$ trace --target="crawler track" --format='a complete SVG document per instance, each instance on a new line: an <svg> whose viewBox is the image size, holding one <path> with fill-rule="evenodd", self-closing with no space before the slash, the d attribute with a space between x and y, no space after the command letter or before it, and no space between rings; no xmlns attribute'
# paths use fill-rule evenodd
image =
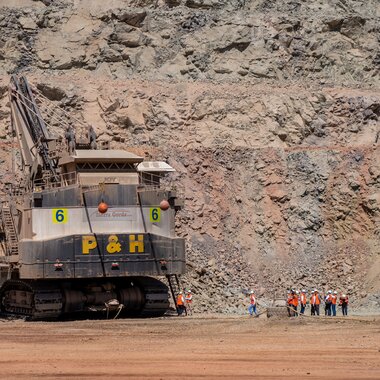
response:
<svg viewBox="0 0 380 380"><path fill-rule="evenodd" d="M70 302L65 297L64 285L59 282L15 280L7 280L0 289L0 309L2 314L25 318L28 320L54 320L69 316L80 319L84 315L88 315L91 305L83 302L83 307L74 313L65 313L66 307L66 302ZM145 318L158 317L164 315L169 306L168 293L167 285L156 279L148 277L137 277L135 278L130 278L131 282L135 283L135 287L127 287L119 281L114 282L115 290L109 298L117 298L120 303L125 307L121 315L125 317L138 317ZM89 295L85 289L86 282L81 281L75 290L82 292L83 300ZM102 313L91 312L99 317L102 317Z"/></svg>
<svg viewBox="0 0 380 380"><path fill-rule="evenodd" d="M2 287L0 291L1 311L6 314L16 315L21 317L25 317L29 320L47 320L56 319L61 315L62 305L62 294L59 287L51 283L14 280L8 280Z"/></svg>
<svg viewBox="0 0 380 380"><path fill-rule="evenodd" d="M145 277L140 282L143 289L145 296L145 303L138 316L145 318L162 316L168 309L169 305L168 292L167 286L160 281L153 278Z"/></svg>

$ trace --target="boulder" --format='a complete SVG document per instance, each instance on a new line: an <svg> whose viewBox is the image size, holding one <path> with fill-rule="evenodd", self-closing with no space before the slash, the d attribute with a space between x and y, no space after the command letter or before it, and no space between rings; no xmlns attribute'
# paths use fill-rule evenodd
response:
<svg viewBox="0 0 380 380"><path fill-rule="evenodd" d="M140 28L142 26L145 19L147 15L147 12L143 9L135 8L132 8L128 9L119 9L113 12L113 14L119 21L124 22L129 25Z"/></svg>
<svg viewBox="0 0 380 380"><path fill-rule="evenodd" d="M123 24L116 24L114 31L109 38L114 41L127 47L131 47L135 48L136 47L141 46L147 43L147 39L145 35L139 30L133 27Z"/></svg>
<svg viewBox="0 0 380 380"><path fill-rule="evenodd" d="M286 201L290 199L289 198L287 192L282 188L277 185L269 185L268 187L267 185L266 191L268 195L273 201L277 202L281 202L281 203Z"/></svg>
<svg viewBox="0 0 380 380"><path fill-rule="evenodd" d="M106 46L102 48L100 52L105 62L119 62L123 60L122 54L119 52L113 49L108 46Z"/></svg>
<svg viewBox="0 0 380 380"><path fill-rule="evenodd" d="M216 5L218 5L218 0L186 0L186 1L185 5L190 8L196 8L209 9Z"/></svg>
<svg viewBox="0 0 380 380"><path fill-rule="evenodd" d="M380 192L372 194L371 194L367 196L367 197L363 203L364 207L366 211L373 214L376 213L379 215L380 213Z"/></svg>
<svg viewBox="0 0 380 380"><path fill-rule="evenodd" d="M37 89L46 97L50 100L55 101L59 101L63 99L66 95L65 91L61 88L55 85L53 85L46 83L38 83L37 85Z"/></svg>
<svg viewBox="0 0 380 380"><path fill-rule="evenodd" d="M112 112L116 110L120 106L120 102L118 98L112 98L112 99L109 97L99 96L97 99L98 103L101 108L103 112Z"/></svg>
<svg viewBox="0 0 380 380"><path fill-rule="evenodd" d="M340 28L340 32L344 35L348 37L352 38L358 35L363 32L363 26L365 25L366 21L365 19L359 16L354 16L344 19L343 21Z"/></svg>
<svg viewBox="0 0 380 380"><path fill-rule="evenodd" d="M340 31L341 26L343 22L343 18L339 18L334 17L325 21L326 26L328 31Z"/></svg>
<svg viewBox="0 0 380 380"><path fill-rule="evenodd" d="M34 30L38 28L37 24L35 22L32 18L28 17L20 17L18 20L22 28L26 30Z"/></svg>

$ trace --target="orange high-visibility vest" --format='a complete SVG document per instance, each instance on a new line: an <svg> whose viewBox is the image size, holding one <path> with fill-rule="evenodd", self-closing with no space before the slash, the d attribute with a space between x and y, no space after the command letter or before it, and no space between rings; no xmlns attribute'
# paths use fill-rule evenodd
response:
<svg viewBox="0 0 380 380"><path fill-rule="evenodd" d="M186 299L186 303L191 303L192 301L192 295L193 294L189 293L187 295L186 293L185 301Z"/></svg>
<svg viewBox="0 0 380 380"><path fill-rule="evenodd" d="M292 303L293 298L291 294L289 294L287 298L287 304L289 305L293 304Z"/></svg>
<svg viewBox="0 0 380 380"><path fill-rule="evenodd" d="M312 295L311 300L310 298L310 303L313 305L319 305L320 303L320 299L318 294L316 295Z"/></svg>
<svg viewBox="0 0 380 380"><path fill-rule="evenodd" d="M298 304L298 296L295 294L293 297L292 303L294 307L295 305L297 308Z"/></svg>
<svg viewBox="0 0 380 380"><path fill-rule="evenodd" d="M250 297L250 302L253 306L254 304L255 306L256 302L254 294L251 294Z"/></svg>
<svg viewBox="0 0 380 380"><path fill-rule="evenodd" d="M332 295L332 304L334 304L334 306L337 302L337 296L336 295Z"/></svg>
<svg viewBox="0 0 380 380"><path fill-rule="evenodd" d="M177 298L177 305L180 306L184 305L184 299L183 295L179 294Z"/></svg>
<svg viewBox="0 0 380 380"><path fill-rule="evenodd" d="M302 293L301 296L301 301L300 299L301 304L306 304L307 300L306 302L306 294Z"/></svg>

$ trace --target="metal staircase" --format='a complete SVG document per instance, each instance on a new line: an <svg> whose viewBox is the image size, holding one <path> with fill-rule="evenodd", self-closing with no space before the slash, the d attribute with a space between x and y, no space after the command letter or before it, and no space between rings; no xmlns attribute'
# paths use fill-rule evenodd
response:
<svg viewBox="0 0 380 380"><path fill-rule="evenodd" d="M11 209L8 202L2 202L0 205L0 218L2 225L3 230L5 234L5 238L7 253L8 256L13 255L18 255L18 237L14 223L12 215Z"/></svg>
<svg viewBox="0 0 380 380"><path fill-rule="evenodd" d="M166 276L169 286L173 300L177 312L179 315L179 311L177 305L177 296L179 293L179 292L183 290L182 286L180 282L179 276L175 274L170 274L172 275L166 275Z"/></svg>

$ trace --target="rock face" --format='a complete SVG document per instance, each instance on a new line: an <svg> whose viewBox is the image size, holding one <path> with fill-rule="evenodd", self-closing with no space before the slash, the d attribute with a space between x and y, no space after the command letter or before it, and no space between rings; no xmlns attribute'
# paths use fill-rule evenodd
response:
<svg viewBox="0 0 380 380"><path fill-rule="evenodd" d="M43 94L74 117L94 125L101 141L110 142L112 147L129 149L168 161L178 171L171 179L185 198L185 209L178 214L177 230L187 240L188 270L183 282L194 291L196 311L243 312L247 302L243 290L254 288L262 300L283 296L287 287L334 289L350 293L354 305L374 309L379 306L380 275L380 102L379 3L375 0L360 1L242 0L140 0L103 2L45 1L18 0L0 6L0 106L1 182L6 181L12 146L9 133L10 118L7 102L7 87L10 74L24 72ZM59 128L57 121L50 120L52 128Z"/></svg>

